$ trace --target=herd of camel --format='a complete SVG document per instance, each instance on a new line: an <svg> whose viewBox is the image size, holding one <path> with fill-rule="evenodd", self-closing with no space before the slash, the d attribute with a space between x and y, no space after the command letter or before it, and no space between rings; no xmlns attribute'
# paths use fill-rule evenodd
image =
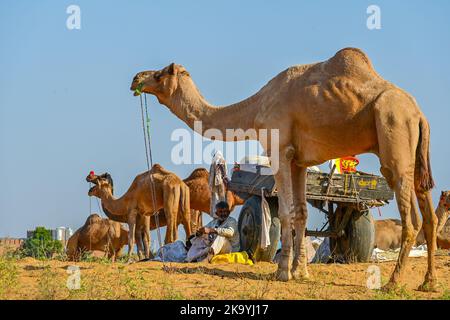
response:
<svg viewBox="0 0 450 320"><path fill-rule="evenodd" d="M212 131L222 134L214 137L219 140L232 141L253 139L259 141L272 162L279 165L274 177L278 192L279 208L278 212L282 230L282 248L276 278L281 281L309 278L304 237L307 220L306 181L307 167L320 164L332 159L365 153L372 153L379 157L381 166L380 171L394 191L401 220L401 247L395 269L384 289L394 288L401 282L410 251L416 240L417 234L422 230L428 249L428 268L420 290L437 290L437 279L435 265L435 256L438 221L434 211L431 190L434 186L429 155L430 133L428 121L411 95L383 78L376 72L368 56L357 48L344 48L326 61L289 67L270 80L263 88L249 98L225 107L214 106L205 99L184 67L173 63L160 70L139 72L134 78L130 88L136 95L144 93L153 95L176 116L201 135L209 137ZM102 198L104 208L111 213L125 218L129 226L129 243L133 245L140 218L164 207L169 237L174 237L177 213L176 208L181 207L181 222L187 230L187 235L191 233L190 214L186 214L189 194L178 178L162 179L168 173L158 165L150 172L137 176L127 193L119 199L113 198L112 181L106 176L91 176L87 180L95 184L90 193ZM150 186L149 174L155 174L156 190L170 190L169 194L160 192L154 205L148 192ZM228 129L254 130L255 135L229 135ZM279 141L275 145L266 131L278 130ZM202 126L194 125L199 120ZM259 133L266 129L265 136ZM297 236L293 239L293 228Z"/></svg>
<svg viewBox="0 0 450 320"><path fill-rule="evenodd" d="M198 228L202 226L202 212L210 214L211 191L209 185L209 172L203 168L195 169L186 179L182 180L175 174L165 169L160 164L155 164L151 170L137 176L126 193L120 198L114 198L114 185L111 175L107 173L101 175L89 174L85 180L95 185L89 190L88 195L98 197L101 201L102 208L108 219L103 219L97 214L90 215L83 226L74 233L67 243L67 252L69 259L78 260L84 251L104 251L113 261L127 243L133 249L136 242L139 258L151 258L150 246L150 231L160 227L166 227L165 244L173 242L178 239L178 226L182 223L187 237L195 233ZM231 211L237 205L242 205L244 201L232 192L227 190L226 198ZM123 227L120 223L128 223L130 232ZM155 205L151 193L154 185L155 191ZM129 249L128 254L130 259L133 250ZM154 213L157 212L158 225Z"/></svg>

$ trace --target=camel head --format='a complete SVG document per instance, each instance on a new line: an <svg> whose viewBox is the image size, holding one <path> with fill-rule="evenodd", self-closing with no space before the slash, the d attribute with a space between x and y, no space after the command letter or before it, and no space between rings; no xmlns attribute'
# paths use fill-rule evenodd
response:
<svg viewBox="0 0 450 320"><path fill-rule="evenodd" d="M130 90L134 91L135 96L141 93L147 93L155 95L158 99L160 103L162 103L172 96L178 87L179 81L184 77L191 77L183 66L173 63L168 66L158 71L148 71L138 72L133 79Z"/></svg>
<svg viewBox="0 0 450 320"><path fill-rule="evenodd" d="M94 186L89 189L88 195L91 196L95 196L99 198L101 198L104 196L109 195L113 195L114 187L112 178L110 174L106 173L100 175L96 175L91 173L86 177L86 181L94 184Z"/></svg>
<svg viewBox="0 0 450 320"><path fill-rule="evenodd" d="M440 205L444 206L446 210L449 210L450 208L450 191L443 191L442 190L440 199L439 204Z"/></svg>

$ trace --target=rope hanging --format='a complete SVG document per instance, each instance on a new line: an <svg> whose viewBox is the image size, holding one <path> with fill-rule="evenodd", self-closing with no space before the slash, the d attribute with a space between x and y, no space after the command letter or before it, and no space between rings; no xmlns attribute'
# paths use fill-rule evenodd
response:
<svg viewBox="0 0 450 320"><path fill-rule="evenodd" d="M92 197L89 197L89 218L92 214ZM89 251L92 251L92 240L91 233L89 233ZM92 185L90 181L89 186L90 189ZM91 220L89 220L89 224L91 225Z"/></svg>
<svg viewBox="0 0 450 320"><path fill-rule="evenodd" d="M144 139L146 158L147 166L149 173L153 165L152 150L151 146L150 127L150 120L148 112L148 107L146 94L144 94L144 103L142 98L142 94L139 94L140 100L141 111L142 125L144 135ZM154 213L157 232L158 242L161 249L162 259L163 264L164 262L164 249L162 244L162 240L160 231L159 216L159 210ZM150 186L152 195L153 207L156 208L156 197L155 184L153 174L150 174ZM144 106L145 108L145 115L144 112Z"/></svg>

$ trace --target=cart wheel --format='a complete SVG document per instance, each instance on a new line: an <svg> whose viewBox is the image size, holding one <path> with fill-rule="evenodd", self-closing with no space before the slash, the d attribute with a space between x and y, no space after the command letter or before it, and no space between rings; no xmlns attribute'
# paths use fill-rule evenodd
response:
<svg viewBox="0 0 450 320"><path fill-rule="evenodd" d="M268 200L270 207L272 221L270 229L270 238L271 244L265 249L260 249L261 223L262 223L261 202L261 197L257 196L251 196L244 204L240 212L238 224L238 228L240 237L240 249L247 252L256 261L271 261L274 259L279 242L281 233L281 226L280 221L277 216L277 202L269 198Z"/></svg>
<svg viewBox="0 0 450 320"><path fill-rule="evenodd" d="M373 252L375 240L375 230L373 218L369 211L365 211L361 212L354 210L351 218L344 230L345 230L345 235L338 238L330 238L331 251L337 259L341 258L346 262L368 262ZM336 222L334 226L339 225ZM343 213L346 210L342 210Z"/></svg>

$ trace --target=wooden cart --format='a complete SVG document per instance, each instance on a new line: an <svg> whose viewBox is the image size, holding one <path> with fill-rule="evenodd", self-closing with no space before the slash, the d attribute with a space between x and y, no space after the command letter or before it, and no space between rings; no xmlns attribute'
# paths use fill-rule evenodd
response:
<svg viewBox="0 0 450 320"><path fill-rule="evenodd" d="M327 223L319 230L306 230L306 236L329 237L332 257L347 262L364 262L368 261L373 250L375 233L373 218L369 211L370 208L385 205L388 201L393 199L394 194L383 177L359 172L351 174L333 174L334 170L329 174L307 170L307 201L326 215ZM278 215L278 205L277 192L273 175L266 174L268 168L256 165L254 172L240 170L235 168L228 188L246 200L240 212L238 224L241 246L241 250L249 252L257 261L272 261L277 251L281 234L281 227ZM262 191L269 204L272 220L270 231L271 245L265 249L260 249L261 219L261 197Z"/></svg>

